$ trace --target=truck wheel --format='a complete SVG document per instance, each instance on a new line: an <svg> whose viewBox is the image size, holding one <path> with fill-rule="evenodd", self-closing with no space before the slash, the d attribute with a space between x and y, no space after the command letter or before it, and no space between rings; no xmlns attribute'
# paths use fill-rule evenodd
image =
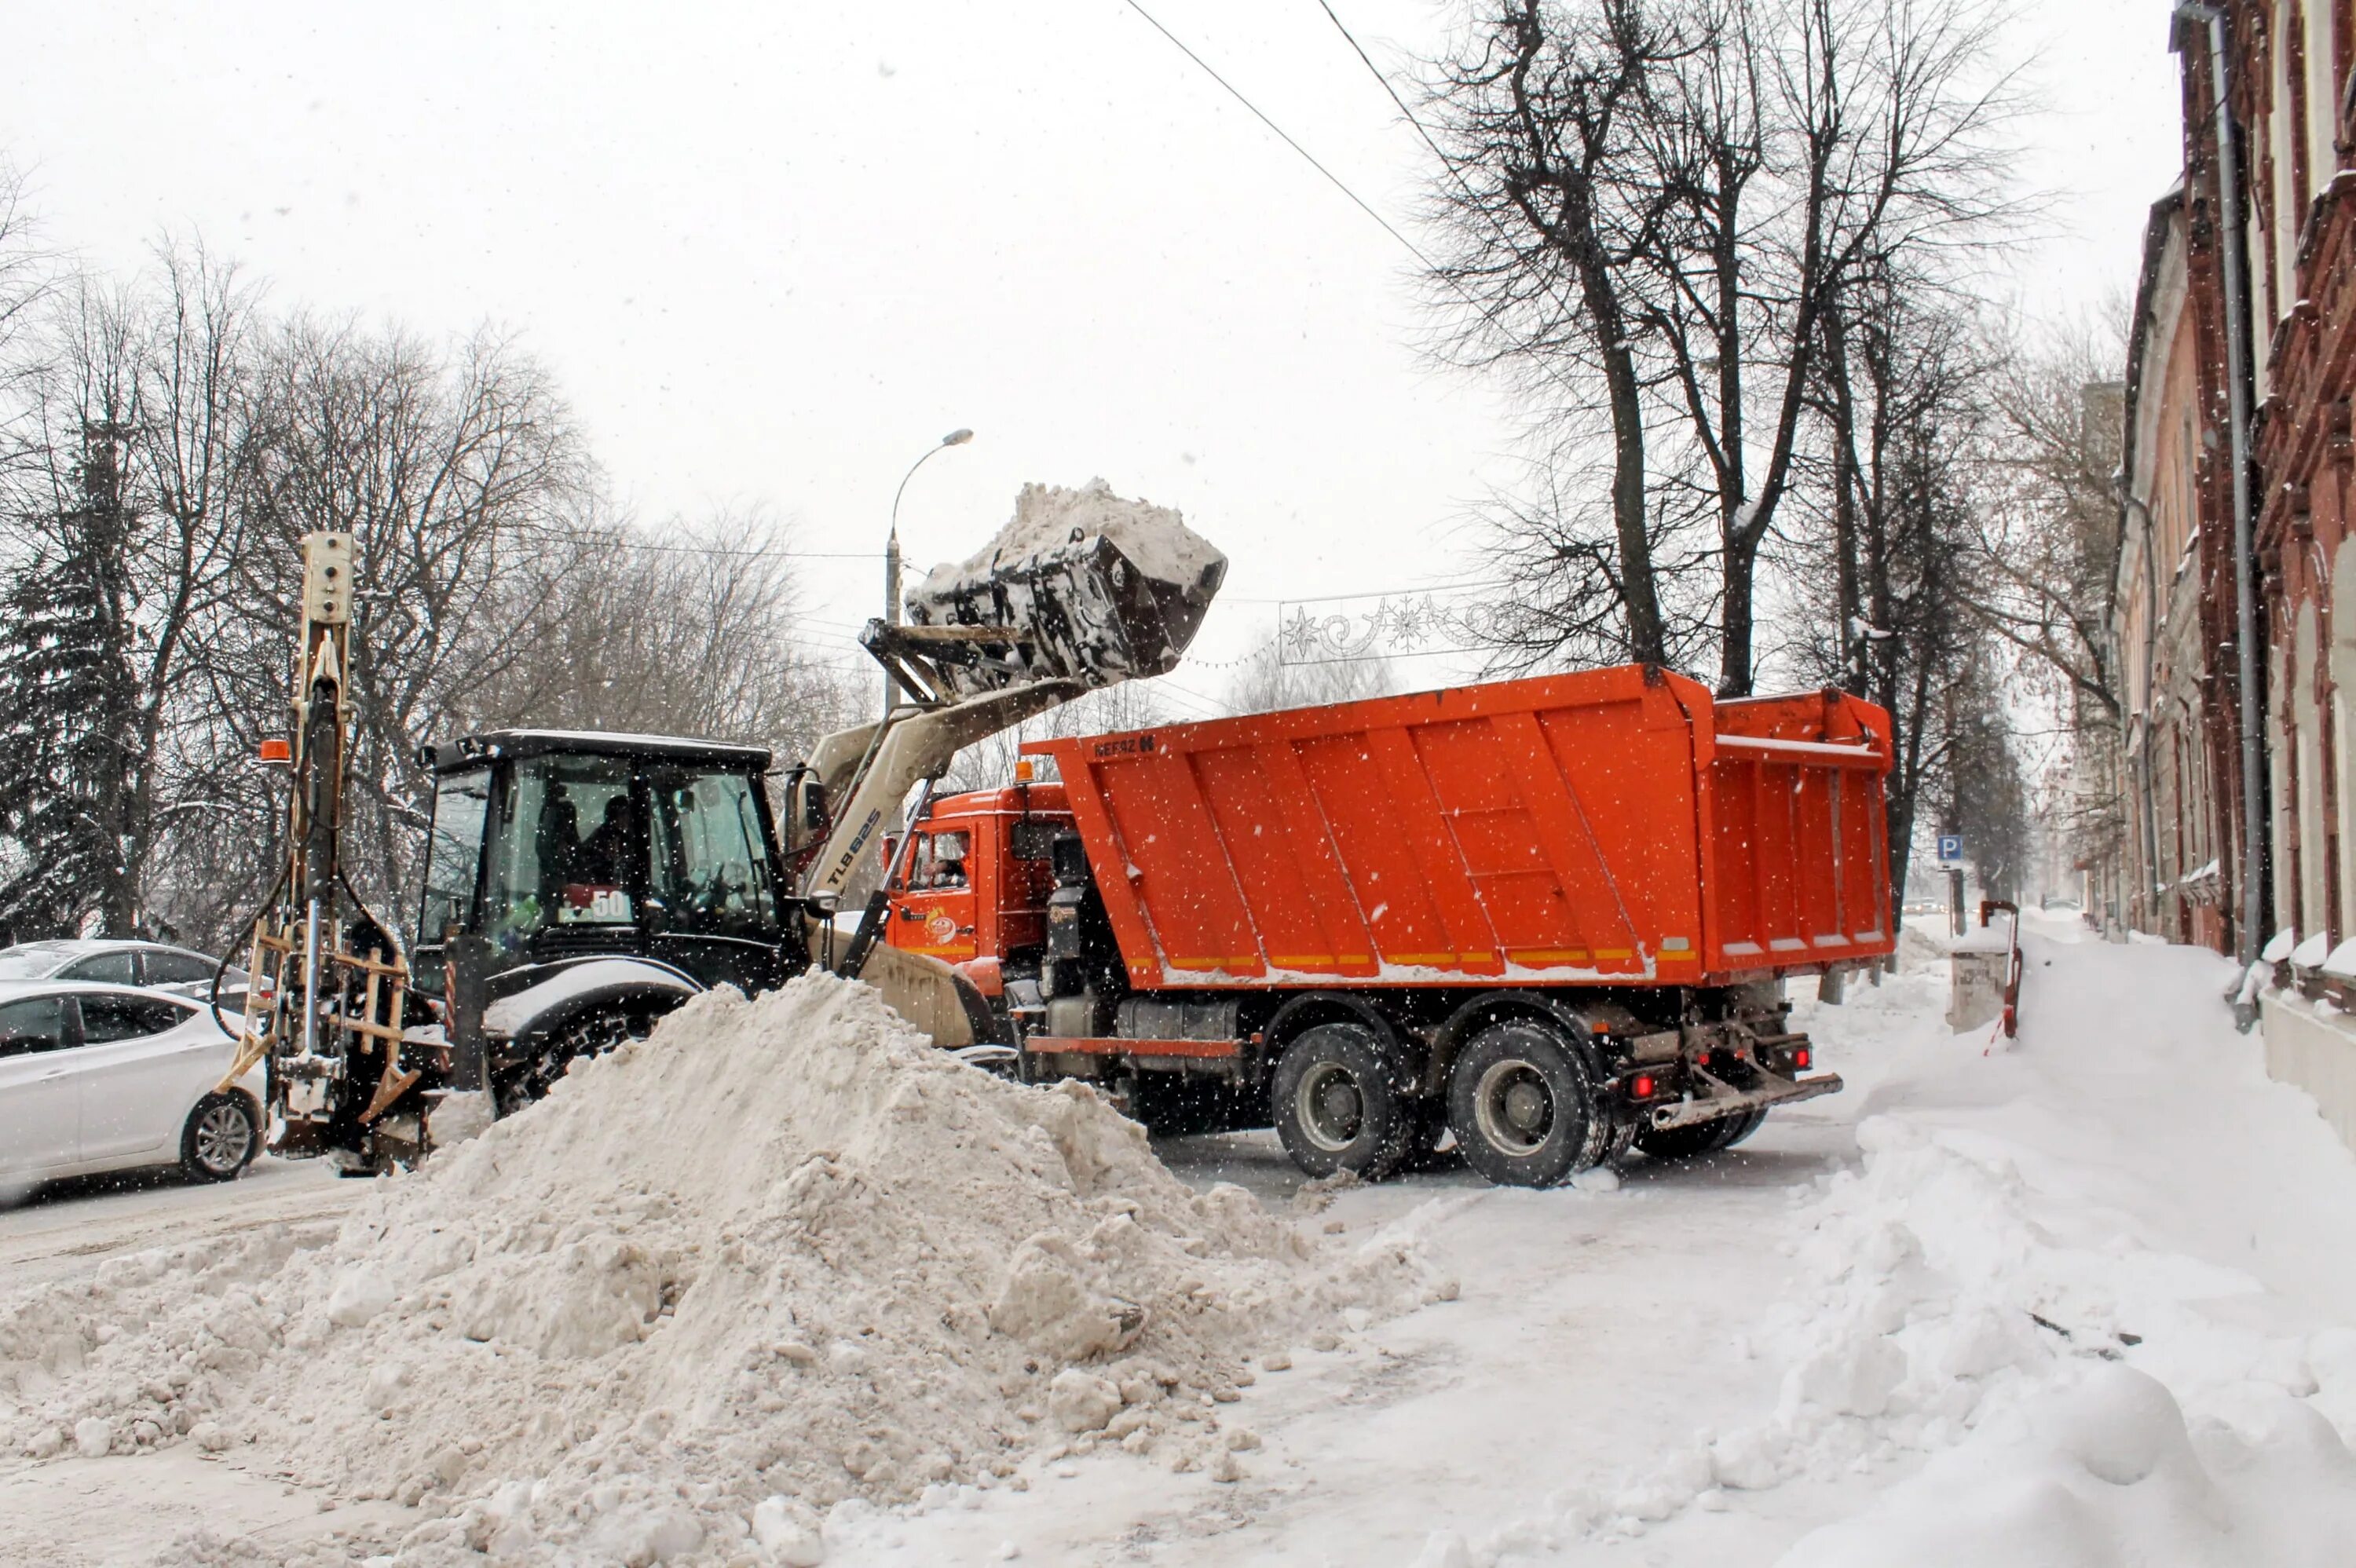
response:
<svg viewBox="0 0 2356 1568"><path fill-rule="evenodd" d="M1742 1115L1728 1119L1728 1134L1717 1147L1720 1148L1730 1148L1741 1143L1758 1130L1767 1117L1767 1107L1757 1107Z"/></svg>
<svg viewBox="0 0 2356 1568"><path fill-rule="evenodd" d="M1272 1119L1288 1155L1301 1170L1314 1178L1347 1169L1370 1181L1390 1176L1406 1154L1415 1123L1372 1031L1357 1024L1332 1023L1311 1028L1289 1043L1278 1060L1271 1089Z"/></svg>
<svg viewBox="0 0 2356 1568"><path fill-rule="evenodd" d="M1612 1130L1610 1117L1599 1104L1585 1061L1553 1030L1528 1020L1497 1022L1474 1038L1456 1059L1449 1081L1449 1121L1468 1165L1492 1183L1535 1188L1552 1186L1597 1163L1607 1150Z"/></svg>
<svg viewBox="0 0 2356 1568"><path fill-rule="evenodd" d="M1666 1128L1647 1128L1637 1133L1636 1147L1654 1158L1663 1160L1685 1159L1728 1147L1749 1136L1765 1117L1764 1109L1753 1109L1708 1121Z"/></svg>

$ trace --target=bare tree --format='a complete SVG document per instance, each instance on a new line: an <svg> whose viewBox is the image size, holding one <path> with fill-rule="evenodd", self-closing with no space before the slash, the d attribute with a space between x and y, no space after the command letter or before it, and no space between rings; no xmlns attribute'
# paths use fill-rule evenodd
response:
<svg viewBox="0 0 2356 1568"><path fill-rule="evenodd" d="M241 586L251 611L233 712L282 713L288 691L285 660L298 630L300 536L320 528L352 532L359 567L353 601L351 797L355 806L346 859L362 890L380 897L400 887L423 822L413 752L441 713L496 679L532 642L532 625L503 592L509 576L538 551L567 536L590 506L595 473L545 371L506 337L480 331L445 355L399 331L372 336L352 325L296 316L273 334L254 377L254 456L240 473L247 536Z"/></svg>
<svg viewBox="0 0 2356 1568"><path fill-rule="evenodd" d="M1815 622L1805 657L1814 674L1880 704L1891 716L1895 749L1886 789L1893 900L1901 902L1911 849L1927 801L2012 799L1988 782L2016 764L1984 720L2002 723L1997 675L2006 667L1970 607L1983 563L1976 549L1976 456L1987 444L1987 390L1995 365L1972 321L1939 298L1886 276L1858 282L1824 325L1840 330L1817 360L1812 403L1827 429L1823 463L1831 494L1812 484L1798 508L1814 525L1790 553L1790 570L1801 581L1838 584L1840 613ZM1966 738L1981 781L1961 797L1947 788Z"/></svg>
<svg viewBox="0 0 2356 1568"><path fill-rule="evenodd" d="M2121 709L2118 673L2107 632L2118 549L2118 504L2114 483L2124 448L2123 347L2108 324L2090 322L2062 329L2038 343L2011 345L1991 387L1992 445L1981 481L1986 501L1979 512L1978 547L1986 560L1985 584L1971 603L1993 632L2018 648L2066 703L2088 709L2091 721L2115 727Z"/></svg>
<svg viewBox="0 0 2356 1568"><path fill-rule="evenodd" d="M1448 252L1439 270L1453 347L1464 359L1514 370L1526 387L1570 390L1574 411L1601 419L1611 444L1610 548L1579 552L1608 571L1629 657L1663 664L1670 654L1655 571L1647 496L1645 382L1634 338L1645 317L1642 268L1671 216L1673 197L1655 176L1648 134L1674 66L1697 47L1684 15L1665 18L1641 0L1608 0L1571 8L1515 0L1483 16L1454 56L1436 65L1434 139L1447 169L1437 187L1439 228ZM1593 627L1592 613L1579 605L1569 615L1582 629Z"/></svg>
<svg viewBox="0 0 2356 1568"><path fill-rule="evenodd" d="M851 721L851 693L830 667L814 658L806 645L799 594L782 528L763 515L723 514L700 524L666 528L659 539L625 524L595 523L555 540L508 581L503 615L526 629L526 642L489 682L445 712L447 724L487 728L511 724L682 734L766 745L788 759L803 756L819 735Z"/></svg>
<svg viewBox="0 0 2356 1568"><path fill-rule="evenodd" d="M1256 650L1242 663L1219 694L1229 712L1242 714L1349 701L1386 695L1398 688L1396 674L1389 661L1380 657L1324 660L1298 663L1284 662L1278 645L1273 642Z"/></svg>
<svg viewBox="0 0 2356 1568"><path fill-rule="evenodd" d="M37 243L25 199L25 180L12 164L0 157L0 474L28 453L16 425L27 411L22 386L41 362L40 356L23 353L22 338L34 323L36 310L58 282L52 259Z"/></svg>
<svg viewBox="0 0 2356 1568"><path fill-rule="evenodd" d="M1678 195L1677 222L1663 226L1650 320L1715 512L1721 584L1719 690L1745 695L1754 684L1758 555L1794 476L1826 315L1865 274L1930 295L1943 286L1925 252L1980 239L2008 210L1997 183L2004 161L1989 137L2008 106L2000 88L1977 84L1996 18L1948 0L1892 5L1875 0L1712 0L1701 46L1680 64L1658 127L1662 179Z"/></svg>
<svg viewBox="0 0 2356 1568"><path fill-rule="evenodd" d="M1629 656L1659 661L1695 652L1665 605L1682 598L1715 634L1721 694L1751 691L1757 660L1760 555L1804 460L1823 317L1865 272L1937 286L1929 265L1891 263L1978 238L2007 211L1994 133L2008 107L2001 87L1978 84L1993 20L1954 0L1893 5L1872 0L1613 0L1593 6L1515 0L1483 12L1438 75L1440 229L1451 251L1438 281L1476 306L1451 318L1454 340L1521 372L1526 384L1585 382L1611 414L1612 530L1608 546L1555 485L1546 503L1493 517L1509 564L1532 599L1530 638L1558 631L1571 645L1596 642L1598 601L1619 600ZM1709 596L1663 580L1663 560L1680 577L1708 559L1717 570ZM1547 448L1593 439L1576 420ZM1708 548L1676 542L1706 528Z"/></svg>

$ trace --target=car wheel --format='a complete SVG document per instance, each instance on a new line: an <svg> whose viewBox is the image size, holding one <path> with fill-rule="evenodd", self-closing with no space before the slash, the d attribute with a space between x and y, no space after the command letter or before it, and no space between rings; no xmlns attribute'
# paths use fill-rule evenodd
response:
<svg viewBox="0 0 2356 1568"><path fill-rule="evenodd" d="M191 1181L223 1182L237 1177L251 1161L260 1144L256 1115L251 1103L239 1093L209 1094L198 1103L185 1124L181 1142L180 1168Z"/></svg>

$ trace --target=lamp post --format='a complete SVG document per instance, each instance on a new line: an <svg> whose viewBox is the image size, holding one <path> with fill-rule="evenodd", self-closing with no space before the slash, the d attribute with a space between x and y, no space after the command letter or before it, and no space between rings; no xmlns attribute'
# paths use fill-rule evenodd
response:
<svg viewBox="0 0 2356 1568"><path fill-rule="evenodd" d="M922 454L905 473L894 496L884 564L885 624L897 626L901 622L901 552L896 526L897 509L909 480L925 463L942 450L971 442L973 430L962 427L951 432ZM897 683L887 670L884 679L884 711L887 718L897 705L899 695Z"/></svg>

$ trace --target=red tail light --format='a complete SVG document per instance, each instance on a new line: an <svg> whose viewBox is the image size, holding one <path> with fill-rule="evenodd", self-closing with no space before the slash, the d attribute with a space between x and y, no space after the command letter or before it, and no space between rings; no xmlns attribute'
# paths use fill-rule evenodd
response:
<svg viewBox="0 0 2356 1568"><path fill-rule="evenodd" d="M1792 1060L1795 1070L1807 1070L1812 1064L1812 1051L1805 1046L1794 1051Z"/></svg>
<svg viewBox="0 0 2356 1568"><path fill-rule="evenodd" d="M1650 1098L1654 1093L1656 1086L1655 1079L1650 1074L1640 1074L1631 1083L1631 1092L1633 1097L1640 1099Z"/></svg>

